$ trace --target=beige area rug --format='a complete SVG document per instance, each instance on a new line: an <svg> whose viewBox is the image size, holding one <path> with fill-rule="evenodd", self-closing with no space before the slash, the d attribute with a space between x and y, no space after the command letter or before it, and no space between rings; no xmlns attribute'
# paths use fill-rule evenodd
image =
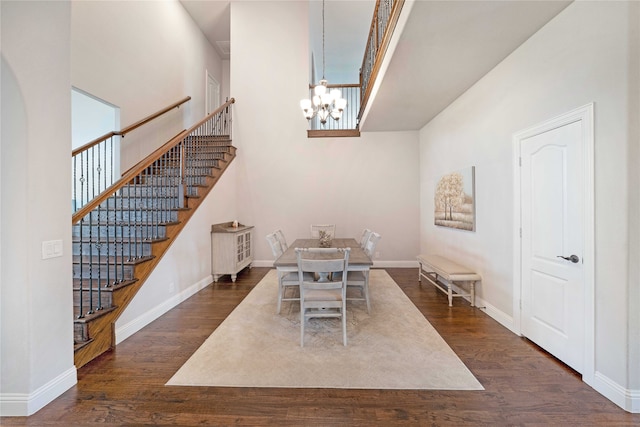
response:
<svg viewBox="0 0 640 427"><path fill-rule="evenodd" d="M370 275L371 315L367 313L364 301L349 301L347 307L347 322L348 345L343 347L340 321L336 319L309 319L305 331L305 347L300 346L299 306L297 302L283 302L282 313L276 315L277 283L276 271L272 269L166 384L172 386L219 386L242 387L397 389L484 390L482 386L388 274L383 270L372 270Z"/></svg>

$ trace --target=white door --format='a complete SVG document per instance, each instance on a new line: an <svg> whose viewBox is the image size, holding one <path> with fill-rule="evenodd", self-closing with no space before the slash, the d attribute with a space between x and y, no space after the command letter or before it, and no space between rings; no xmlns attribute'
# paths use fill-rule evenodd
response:
<svg viewBox="0 0 640 427"><path fill-rule="evenodd" d="M542 126L537 130L531 130L519 140L521 163L520 179L521 227L521 330L522 334L577 371L583 373L585 349L585 309L584 240L585 173L583 124L580 120L555 126Z"/></svg>

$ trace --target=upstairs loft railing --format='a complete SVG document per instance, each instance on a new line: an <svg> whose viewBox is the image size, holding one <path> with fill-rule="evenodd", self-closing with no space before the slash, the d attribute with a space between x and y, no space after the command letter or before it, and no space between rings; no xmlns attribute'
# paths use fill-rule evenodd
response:
<svg viewBox="0 0 640 427"><path fill-rule="evenodd" d="M347 105L339 120L328 118L323 126L320 120L320 116L316 116L310 120L308 133L308 137L342 137L359 136L358 125L358 115L360 107L360 84L357 83L353 84L327 84L328 90L337 89L341 90L342 97L347 100ZM314 94L314 86L309 84L309 99L312 99Z"/></svg>
<svg viewBox="0 0 640 427"><path fill-rule="evenodd" d="M72 151L72 173L73 177L72 194L72 212L76 212L104 190L114 183L119 176L117 161L119 154L118 144L119 138L163 115L189 101L192 98L188 96L119 131L112 131Z"/></svg>
<svg viewBox="0 0 640 427"><path fill-rule="evenodd" d="M362 66L360 70L360 89L361 98L358 119L360 119L365 109L382 62L397 22L405 0L377 0L366 46Z"/></svg>

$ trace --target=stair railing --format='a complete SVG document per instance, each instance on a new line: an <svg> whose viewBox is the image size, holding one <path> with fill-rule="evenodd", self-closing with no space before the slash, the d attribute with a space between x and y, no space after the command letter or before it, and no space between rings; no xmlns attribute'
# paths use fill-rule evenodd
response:
<svg viewBox="0 0 640 427"><path fill-rule="evenodd" d="M360 73L361 100L358 118L360 119L365 109L382 62L397 22L405 0L377 0L375 7L364 56Z"/></svg>
<svg viewBox="0 0 640 427"><path fill-rule="evenodd" d="M232 120L231 104L235 102L233 98L187 130L182 132L157 149L74 213L72 217L75 243L80 248L75 260L79 270L74 273L74 289L80 292L79 308L75 315L80 319L103 308L102 291L104 287L117 286L135 281L130 266L140 260L150 257L137 242L148 242L164 238L157 233L161 226L171 222L171 213L185 207L185 197L194 193L202 169L201 158L196 158L196 154L211 141L212 137L219 137L226 145L231 138ZM115 230L107 233L107 223L116 223ZM139 195L146 196L142 200Z"/></svg>
<svg viewBox="0 0 640 427"><path fill-rule="evenodd" d="M73 175L72 202L72 211L75 212L112 184L118 175L116 161L119 155L116 143L118 137L122 137L134 130L146 124L189 101L192 98L188 96L119 131L112 131L72 151L72 171Z"/></svg>

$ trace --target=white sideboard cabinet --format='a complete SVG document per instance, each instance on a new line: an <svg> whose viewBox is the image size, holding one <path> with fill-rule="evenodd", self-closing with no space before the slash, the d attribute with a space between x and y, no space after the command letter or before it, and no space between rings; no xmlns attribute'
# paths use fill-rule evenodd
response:
<svg viewBox="0 0 640 427"><path fill-rule="evenodd" d="M231 279L234 283L237 277L237 273L246 267L251 267L251 263L253 259L253 226L239 224L235 228L232 222L226 222L212 225L211 233L212 265L212 273L214 282L217 282L220 277L227 274L231 275Z"/></svg>

